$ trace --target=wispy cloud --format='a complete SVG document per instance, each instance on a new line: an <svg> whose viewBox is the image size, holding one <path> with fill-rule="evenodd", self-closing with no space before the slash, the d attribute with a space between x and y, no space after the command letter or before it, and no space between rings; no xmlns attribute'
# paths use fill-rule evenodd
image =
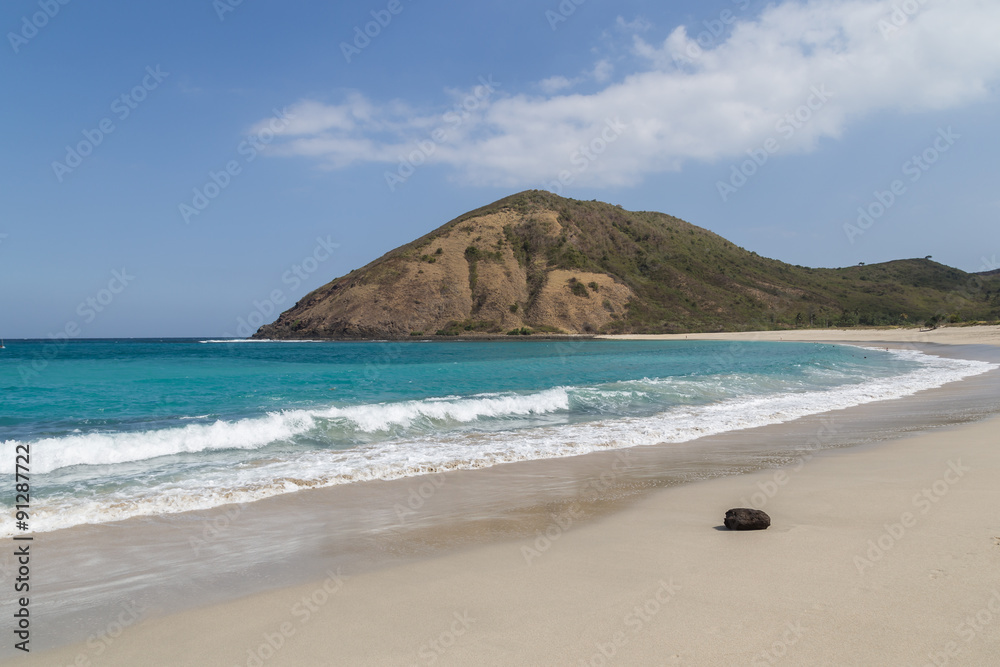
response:
<svg viewBox="0 0 1000 667"><path fill-rule="evenodd" d="M573 80L561 75L557 75L542 80L538 84L544 94L551 95L570 88L574 86L577 81Z"/></svg>
<svg viewBox="0 0 1000 667"><path fill-rule="evenodd" d="M782 151L812 151L821 138L837 138L855 121L880 110L900 113L957 108L987 97L1000 74L1000 45L994 30L1000 23L1000 4L987 0L961 0L919 4L919 10L892 24L895 0L815 0L771 5L757 16L731 21L725 34L706 46L697 42L700 29L677 27L661 42L647 41L652 29L645 21L631 26L630 43L634 64L628 73L602 59L590 71L576 77L554 76L537 83L538 95L501 90L470 109L462 109L462 123L448 117L474 89L449 92L451 99L436 110L416 109L401 101L378 103L356 92L335 105L304 99L291 109L296 121L275 144L272 153L316 159L325 168L338 169L361 163L395 164L437 128L449 131L427 162L452 167L457 181L506 186L540 186L566 165L568 158L601 133L609 119L619 119L627 131L575 181L588 186L637 184L646 174L679 169L688 160L712 161L740 156L774 133L777 122L805 103L814 87L823 86L832 99L782 146ZM582 79L598 87L594 92L573 92Z"/></svg>

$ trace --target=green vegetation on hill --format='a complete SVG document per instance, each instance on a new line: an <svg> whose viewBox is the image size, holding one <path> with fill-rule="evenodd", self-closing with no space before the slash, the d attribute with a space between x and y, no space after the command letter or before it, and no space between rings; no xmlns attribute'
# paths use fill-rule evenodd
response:
<svg viewBox="0 0 1000 667"><path fill-rule="evenodd" d="M666 214L651 212L630 212L604 202L568 200L544 191L532 191L510 197L462 216L453 225L509 207L528 216L524 222L506 231L517 255L524 263L542 254L550 267L607 273L629 286L640 298L630 304L628 317L610 327L617 332L673 332L801 327L909 325L935 321L995 320L1000 314L1000 271L976 276L923 258L836 269L813 269L772 260L747 251L713 233ZM537 210L557 210L562 233L556 238L545 235L545 224L530 215Z"/></svg>

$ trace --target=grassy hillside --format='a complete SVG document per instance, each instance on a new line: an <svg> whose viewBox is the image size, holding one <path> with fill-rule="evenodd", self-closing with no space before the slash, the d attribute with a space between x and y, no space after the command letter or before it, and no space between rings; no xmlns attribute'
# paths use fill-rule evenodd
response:
<svg viewBox="0 0 1000 667"><path fill-rule="evenodd" d="M837 269L814 269L791 265L749 252L713 233L663 213L630 211L602 202L569 200L544 191L527 191L470 212L310 294L257 335L271 337L374 337L440 333L506 333L516 329L576 333L656 333L866 325L893 325L997 319L1000 314L1000 274L969 274L924 258Z"/></svg>

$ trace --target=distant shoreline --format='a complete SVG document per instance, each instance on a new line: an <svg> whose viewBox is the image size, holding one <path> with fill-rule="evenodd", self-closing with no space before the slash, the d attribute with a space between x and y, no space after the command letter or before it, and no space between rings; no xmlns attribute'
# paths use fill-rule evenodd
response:
<svg viewBox="0 0 1000 667"><path fill-rule="evenodd" d="M154 341L213 341L222 344L228 342L365 342L515 341L548 340L721 340L732 339L777 341L850 340L857 341L873 335L872 341L888 340L897 337L908 342L940 342L954 344L968 344L959 340L967 337L958 332L980 332L993 330L998 333L995 344L1000 344L1000 325L992 324L942 326L935 329L926 329L919 327L862 327L823 329L797 329L718 332L696 332L672 334L577 334L537 333L529 335L483 334L448 336L430 335L377 338L329 338L315 337L299 339L293 338L260 339L226 336L167 336L76 338L61 342ZM50 338L6 338L6 342L48 342Z"/></svg>
<svg viewBox="0 0 1000 667"><path fill-rule="evenodd" d="M942 344L955 345L985 344L1000 346L1000 325L973 325L969 326L941 327L936 329L904 328L879 328L805 329L774 331L706 333L674 334L644 334L600 335L595 338L617 340L710 340L807 342L886 343Z"/></svg>
<svg viewBox="0 0 1000 667"><path fill-rule="evenodd" d="M927 329L916 326L910 327L859 327L826 329L795 329L719 332L698 332L671 334L569 334L541 333L526 335L490 334L452 335L429 335L380 338L329 338L313 337L306 339L283 338L277 339L244 339L247 340L293 342L297 340L315 342L426 342L457 341L478 342L482 341L581 340L725 340L729 339L775 341L796 341L801 342L842 340L858 342L862 340L889 341L898 337L901 342L915 342L961 344L973 344L980 341L967 340L978 336L979 332L992 331L997 333L996 344L1000 345L1000 324L979 324L963 326L942 326L935 329Z"/></svg>

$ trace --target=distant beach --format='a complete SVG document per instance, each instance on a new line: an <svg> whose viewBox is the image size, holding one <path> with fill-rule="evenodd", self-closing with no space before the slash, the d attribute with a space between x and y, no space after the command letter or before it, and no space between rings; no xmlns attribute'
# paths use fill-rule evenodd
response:
<svg viewBox="0 0 1000 667"><path fill-rule="evenodd" d="M105 603L87 617L67 617L62 631L75 642L16 664L198 665L397 664L787 664L929 664L942 654L957 664L988 664L1000 640L1000 581L991 575L1000 560L1000 529L989 516L1000 460L995 434L1000 423L1000 371L992 370L899 399L877 401L668 445L653 445L320 489L207 510L70 528L40 535L36 546L50 564L38 568L42 603L75 589ZM857 343L996 364L1000 359L1000 327L966 327L920 332L909 330L797 331L689 336L740 342L763 340ZM719 529L726 508L759 507L772 515L772 527L762 533L734 533ZM106 569L104 583L94 581L80 559L101 562ZM41 616L35 619L35 637L60 633ZM252 538L260 546L248 557L238 547ZM191 595L191 583L202 582L200 594Z"/></svg>
<svg viewBox="0 0 1000 667"><path fill-rule="evenodd" d="M1000 345L1000 326L986 325L987 326L943 327L932 329L908 328L885 328L804 329L732 333L719 333L599 336L601 338L628 340L716 340L813 342L817 341L855 343L934 343L954 345L973 345L977 344Z"/></svg>

